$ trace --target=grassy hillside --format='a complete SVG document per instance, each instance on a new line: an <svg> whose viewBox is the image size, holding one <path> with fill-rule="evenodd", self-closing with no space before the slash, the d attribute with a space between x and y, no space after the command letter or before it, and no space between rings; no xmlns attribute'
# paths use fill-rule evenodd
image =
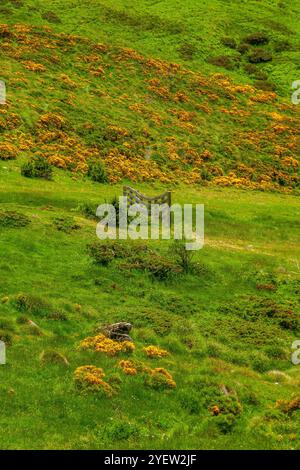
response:
<svg viewBox="0 0 300 470"><path fill-rule="evenodd" d="M143 54L126 46L118 47L107 36L105 43L100 43L92 29L83 36L70 35L65 22L50 24L44 20L44 27L29 24L25 3L11 17L8 9L4 16L6 20L20 21L23 16L23 24L0 26L1 77L7 84L8 102L6 107L1 107L1 144L0 153L2 159L14 158L18 153L23 157L38 153L58 167L68 169L78 174L86 174L91 160L102 158L106 164L110 182L115 182L125 178L142 181L158 179L166 183L178 183L230 185L262 189L298 190L299 183L299 109L290 103L290 96L282 98L273 91L259 90L252 85L230 80L226 69L210 75L192 71L190 60L184 67L178 63L162 61L153 49L154 56ZM37 24L42 11L35 9L33 21ZM103 24L113 27L107 18ZM135 38L135 29L130 33Z"/></svg>
<svg viewBox="0 0 300 470"><path fill-rule="evenodd" d="M29 225L20 228L0 227L1 247L6 247L0 263L1 292L1 334L10 342L7 365L0 367L1 424L7 431L0 436L0 448L289 448L299 448L297 398L299 387L299 369L291 363L291 344L299 335L299 206L297 198L225 189L179 190L174 192L174 201L206 202L206 247L195 256L197 271L161 280L133 268L131 258L116 260L107 267L94 264L87 253L86 244L95 241L95 223L78 211L82 204L98 203L121 192L121 187L76 181L57 173L53 182L32 181L21 177L15 163L1 165L1 210L15 211L29 217ZM78 349L81 340L94 334L99 325L122 320L133 323L132 335L136 349L134 353L110 357L102 353ZM81 393L74 384L75 368L88 364L103 368L116 394L110 399L97 393ZM164 367L176 382L176 389L155 389L144 383L145 375L125 375L119 365L121 359L139 361L151 368ZM168 351L170 356L160 359L147 359L142 348L153 344ZM149 246L167 258L171 242L153 243ZM295 403L287 412L279 400ZM54 353L62 354L70 362L68 367L61 358L53 357ZM131 252L138 253L139 245L131 244ZM45 350L48 355L46 364L40 356ZM220 415L214 415L215 406L223 409ZM163 188L157 186L151 190L159 193ZM150 191L147 186L138 186L142 191ZM70 229L75 224L81 228Z"/></svg>
<svg viewBox="0 0 300 470"><path fill-rule="evenodd" d="M299 415L300 411L300 368L291 362L292 343L300 338L299 195L299 107L290 104L290 84L299 78L299 2L174 1L46 1L0 0L0 77L7 85L7 104L0 106L0 338L7 346L7 365L0 365L0 434L0 449L300 449ZM96 237L95 207L120 195L125 182L150 195L170 189L174 203L205 203L205 248L196 253L186 273L173 241L99 243ZM132 322L133 351L118 351L119 343L108 343L101 337L102 325L120 321ZM54 175L50 180L24 177L24 165L37 155L52 165ZM90 175L97 162L103 162L107 183L93 182ZM248 59L254 54L269 56L268 62L255 64ZM253 35L263 43L253 45Z"/></svg>
<svg viewBox="0 0 300 470"><path fill-rule="evenodd" d="M183 3L176 0L164 0L160 1L142 0L138 2L134 0L93 0L80 2L55 0L51 1L22 0L2 1L3 21L6 22L12 14L13 21L34 24L53 25L57 31L82 35L94 41L102 41L133 48L146 55L180 63L200 72L213 72L221 70L209 61L221 56L228 56L231 61L225 63L228 74L246 83L265 80L271 83L280 93L289 98L292 81L298 79L299 69L299 22L300 6L299 1L257 0L244 1L238 0L227 1L217 0L187 0ZM268 36L269 42L264 48L272 54L272 61L258 65L258 70L254 71L248 70L248 54L252 51L238 47L245 44L245 37L258 31L263 32Z"/></svg>

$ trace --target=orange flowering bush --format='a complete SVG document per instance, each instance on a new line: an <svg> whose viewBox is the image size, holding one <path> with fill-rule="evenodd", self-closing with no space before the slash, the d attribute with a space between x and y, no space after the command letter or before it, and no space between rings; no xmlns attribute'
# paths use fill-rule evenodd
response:
<svg viewBox="0 0 300 470"><path fill-rule="evenodd" d="M127 360L123 360L119 362L119 366L122 368L123 372L127 375L136 375L137 373L138 372L134 361Z"/></svg>
<svg viewBox="0 0 300 470"><path fill-rule="evenodd" d="M278 400L276 403L275 407L280 409L283 413L290 414L295 411L298 410L300 410L300 396L296 396L298 397L293 398L290 400Z"/></svg>
<svg viewBox="0 0 300 470"><path fill-rule="evenodd" d="M23 64L26 69L35 72L44 72L46 69L44 65L40 64L30 60L26 61L24 61Z"/></svg>
<svg viewBox="0 0 300 470"><path fill-rule="evenodd" d="M97 352L101 352L109 356L115 356L121 353L131 353L136 349L133 343L129 341L118 342L111 339L102 334L90 337L89 337L84 340L80 342L80 348L84 350L91 349Z"/></svg>
<svg viewBox="0 0 300 470"><path fill-rule="evenodd" d="M51 128L61 129L63 128L65 124L65 120L62 116L52 113L47 113L49 114L42 115L40 118L40 124L46 127Z"/></svg>
<svg viewBox="0 0 300 470"><path fill-rule="evenodd" d="M147 357L152 358L160 358L165 357L169 355L168 351L167 351L156 346L151 346L153 345L146 347L143 348L143 350L147 356Z"/></svg>
<svg viewBox="0 0 300 470"><path fill-rule="evenodd" d="M80 389L98 392L102 392L106 396L110 398L113 396L114 392L113 388L109 384L102 379L106 376L102 369L92 365L88 365L86 366L82 366L77 368L74 373L74 379L76 384Z"/></svg>
<svg viewBox="0 0 300 470"><path fill-rule="evenodd" d="M4 143L0 143L0 160L8 160L15 159L18 153L18 152L15 146L9 143L5 142Z"/></svg>
<svg viewBox="0 0 300 470"><path fill-rule="evenodd" d="M154 368L156 369L152 369L146 378L145 382L148 386L152 388L157 389L172 388L170 389L176 388L176 383L173 378L171 374L166 370L163 368Z"/></svg>

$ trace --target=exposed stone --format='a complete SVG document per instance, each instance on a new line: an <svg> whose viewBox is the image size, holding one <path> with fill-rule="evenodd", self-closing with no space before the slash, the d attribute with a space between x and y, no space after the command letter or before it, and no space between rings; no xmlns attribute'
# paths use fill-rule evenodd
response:
<svg viewBox="0 0 300 470"><path fill-rule="evenodd" d="M103 326L98 328L97 331L102 333L109 338L116 341L133 341L129 334L128 334L132 328L131 324L127 322L118 322L118 323L106 325Z"/></svg>

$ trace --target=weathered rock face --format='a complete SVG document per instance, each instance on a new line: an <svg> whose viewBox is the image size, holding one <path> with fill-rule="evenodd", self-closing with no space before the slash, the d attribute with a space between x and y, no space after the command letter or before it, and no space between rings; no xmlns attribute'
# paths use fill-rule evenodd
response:
<svg viewBox="0 0 300 470"><path fill-rule="evenodd" d="M129 334L128 334L132 328L132 324L125 322L119 322L117 323L108 325L104 325L103 327L98 328L98 331L102 332L107 337L116 341L133 341Z"/></svg>

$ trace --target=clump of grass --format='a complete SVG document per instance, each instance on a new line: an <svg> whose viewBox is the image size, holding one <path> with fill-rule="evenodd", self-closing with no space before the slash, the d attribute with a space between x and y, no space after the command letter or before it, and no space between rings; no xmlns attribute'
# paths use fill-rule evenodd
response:
<svg viewBox="0 0 300 470"><path fill-rule="evenodd" d="M62 365L67 367L70 365L68 359L62 354L54 350L46 350L42 352L40 356L40 360L41 364L53 364Z"/></svg>
<svg viewBox="0 0 300 470"><path fill-rule="evenodd" d="M13 342L13 334L11 332L1 329L0 330L0 341L3 341L6 345L11 346Z"/></svg>

